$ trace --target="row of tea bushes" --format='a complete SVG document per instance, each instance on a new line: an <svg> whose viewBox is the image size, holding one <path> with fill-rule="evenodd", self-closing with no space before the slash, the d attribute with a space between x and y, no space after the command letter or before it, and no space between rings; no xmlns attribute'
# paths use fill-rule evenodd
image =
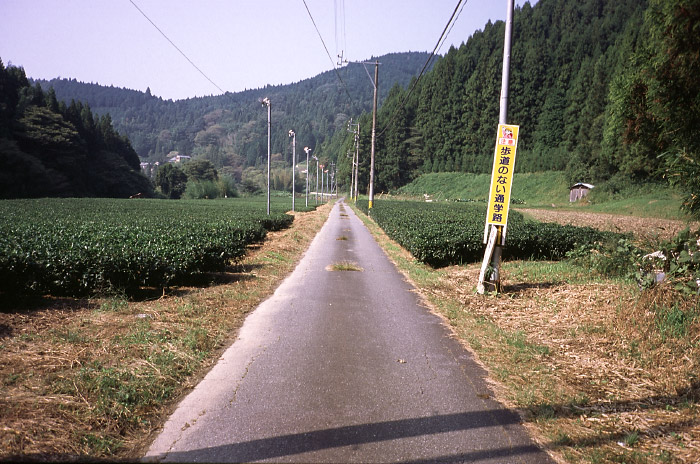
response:
<svg viewBox="0 0 700 464"><path fill-rule="evenodd" d="M420 261L435 267L482 261L484 252L483 242L486 213L486 205L449 202L433 203L410 201L381 200L375 202L371 211L371 217L384 231ZM565 226L557 224L526 221L521 213L511 210L503 256L512 259L538 259L555 260L564 258L567 252L579 246L618 238L619 234L604 232L588 227ZM359 200L356 205L367 214L369 203L365 200Z"/></svg>
<svg viewBox="0 0 700 464"><path fill-rule="evenodd" d="M0 202L0 291L66 295L79 295L106 288L131 290L140 287L164 287L206 272L222 271L231 261L243 256L248 245L263 239L268 231L288 227L294 219L280 210L268 216L259 203L247 202L243 199L215 201L190 201L91 199L40 199L36 200L9 200Z"/></svg>

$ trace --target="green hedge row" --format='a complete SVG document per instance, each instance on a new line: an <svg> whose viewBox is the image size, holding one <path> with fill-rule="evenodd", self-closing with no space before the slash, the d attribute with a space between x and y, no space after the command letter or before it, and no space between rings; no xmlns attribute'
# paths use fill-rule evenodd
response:
<svg viewBox="0 0 700 464"><path fill-rule="evenodd" d="M255 204L248 204L243 200L229 200L217 202L192 201L85 199L39 199L0 201L0 291L46 293L61 295L79 295L106 288L132 289L143 286L164 287L187 279L197 274L223 270L229 262L244 255L248 244L262 240L268 230L277 230L289 226L293 220L292 216L277 211L269 217Z"/></svg>
<svg viewBox="0 0 700 464"><path fill-rule="evenodd" d="M374 203L371 213L372 219L390 236L420 261L435 267L482 261L484 252L483 238L486 213L486 205L444 202L436 203L406 201L379 200ZM557 224L526 221L520 213L511 209L507 232L506 245L503 249L503 258L518 259L538 259L555 260L564 258L567 252L578 246L620 237L619 235L586 227L563 226ZM367 214L368 201L357 201L358 207Z"/></svg>

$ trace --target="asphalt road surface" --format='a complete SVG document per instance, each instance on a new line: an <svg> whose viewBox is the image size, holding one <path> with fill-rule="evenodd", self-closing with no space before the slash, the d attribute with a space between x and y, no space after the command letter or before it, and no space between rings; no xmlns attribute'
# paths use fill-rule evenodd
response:
<svg viewBox="0 0 700 464"><path fill-rule="evenodd" d="M280 286L277 291L247 318L238 338L195 390L180 404L148 451L146 460L170 462L410 462L548 463L553 461L530 440L517 414L491 399L484 372L454 338L442 320L424 307L413 289L391 263L361 221L341 200L335 205L328 220L293 273ZM334 263L354 263L362 270L333 270Z"/></svg>

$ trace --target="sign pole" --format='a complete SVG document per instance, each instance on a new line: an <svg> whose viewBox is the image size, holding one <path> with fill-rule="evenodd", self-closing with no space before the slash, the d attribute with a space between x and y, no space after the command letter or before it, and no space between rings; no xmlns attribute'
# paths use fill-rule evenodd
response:
<svg viewBox="0 0 700 464"><path fill-rule="evenodd" d="M502 125L507 124L510 61L514 4L514 0L507 0L507 14L505 26L504 49L502 72L502 83L500 101L499 124ZM484 283L484 276L480 275L479 282L476 288L481 295L485 290L499 292L501 287L500 282L500 266L502 250L505 240L504 226L498 225L491 228L490 233L498 236L494 238L495 244L491 253L487 247L484 259L484 264L490 259L491 272L487 282ZM499 125L499 131L498 138L502 137ZM494 161L494 169L497 167ZM485 266L482 267L485 273ZM488 224L486 234L488 234ZM493 201L490 197L489 202ZM496 152L495 157L499 155Z"/></svg>

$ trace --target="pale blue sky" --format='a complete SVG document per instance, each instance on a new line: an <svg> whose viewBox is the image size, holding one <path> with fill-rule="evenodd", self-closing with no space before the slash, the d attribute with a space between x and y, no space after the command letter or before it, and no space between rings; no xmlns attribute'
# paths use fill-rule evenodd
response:
<svg viewBox="0 0 700 464"><path fill-rule="evenodd" d="M5 65L9 63L24 67L29 77L50 79L56 77L75 78L81 81L144 90L149 87L154 95L175 99L220 94L219 90L196 70L142 15L129 0L0 0L0 57ZM234 92L246 89L297 82L333 68L307 12L303 0L132 0L211 80L224 90ZM305 0L333 57L343 49L346 58L358 61L392 52L431 51L457 4L458 0ZM440 53L444 54L451 45L458 46L489 20L505 19L507 0L468 0ZM516 0L516 5L522 5L524 0Z"/></svg>

